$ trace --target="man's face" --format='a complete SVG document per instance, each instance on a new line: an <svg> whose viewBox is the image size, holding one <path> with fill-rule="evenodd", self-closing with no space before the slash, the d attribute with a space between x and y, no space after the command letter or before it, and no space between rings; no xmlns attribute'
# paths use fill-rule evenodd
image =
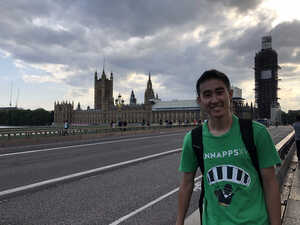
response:
<svg viewBox="0 0 300 225"><path fill-rule="evenodd" d="M224 82L220 80L215 79L211 79L206 81L201 84L200 85L200 95L198 98L198 102L203 110L208 113L211 118L220 118L224 116L225 115L229 115L230 111L230 103L232 99L232 95L233 91L231 89L229 92Z"/></svg>

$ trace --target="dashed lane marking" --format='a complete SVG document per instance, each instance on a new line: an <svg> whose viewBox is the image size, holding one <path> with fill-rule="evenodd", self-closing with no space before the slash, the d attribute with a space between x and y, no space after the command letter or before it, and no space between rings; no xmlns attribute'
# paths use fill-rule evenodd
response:
<svg viewBox="0 0 300 225"><path fill-rule="evenodd" d="M141 207L124 216L113 222L108 225L117 225L121 223L130 218L146 209L159 202L171 195L175 193L179 190L179 186L178 188L176 188L164 195L156 199ZM202 176L203 175L201 175L197 177L196 176L195 181L199 180Z"/></svg>

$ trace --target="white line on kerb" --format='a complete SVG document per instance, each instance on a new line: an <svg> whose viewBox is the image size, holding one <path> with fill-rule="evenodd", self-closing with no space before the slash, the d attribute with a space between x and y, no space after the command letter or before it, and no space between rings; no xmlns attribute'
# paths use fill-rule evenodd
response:
<svg viewBox="0 0 300 225"><path fill-rule="evenodd" d="M11 189L5 190L0 192L0 199L6 198L13 195L24 192L37 189L40 189L47 186L59 183L60 182L66 182L68 181L77 179L101 172L111 169L123 166L142 161L159 157L165 155L171 154L173 153L180 152L182 148L178 148L173 150L172 150L143 157L138 158L123 162L117 163L110 165L93 169L68 175L61 177L56 178L47 180L32 184L18 187Z"/></svg>
<svg viewBox="0 0 300 225"><path fill-rule="evenodd" d="M141 207L126 215L111 223L108 225L117 225L133 216L146 209L162 200L175 193L180 189L178 188L176 188L166 194L156 199ZM196 176L195 181L196 181L202 177L202 175L201 175L197 177Z"/></svg>
<svg viewBox="0 0 300 225"><path fill-rule="evenodd" d="M133 138L119 140L107 141L94 143L77 145L68 146L51 148L45 149L36 150L19 152L3 154L0 154L0 157L10 156L26 154L41 152L44 152L54 150L71 148L82 147L98 145L108 144L115 143L132 141L148 139L153 138L179 135L181 134L170 134L168 135L151 136L147 137Z"/></svg>

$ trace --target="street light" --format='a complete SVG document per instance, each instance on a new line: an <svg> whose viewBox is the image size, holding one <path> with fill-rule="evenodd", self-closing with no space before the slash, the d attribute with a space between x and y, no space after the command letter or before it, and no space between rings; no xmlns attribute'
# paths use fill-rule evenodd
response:
<svg viewBox="0 0 300 225"><path fill-rule="evenodd" d="M124 100L123 100L121 95L119 93L117 100L116 98L115 103L116 107L117 105L118 111L121 111L121 107L122 108L124 104Z"/></svg>

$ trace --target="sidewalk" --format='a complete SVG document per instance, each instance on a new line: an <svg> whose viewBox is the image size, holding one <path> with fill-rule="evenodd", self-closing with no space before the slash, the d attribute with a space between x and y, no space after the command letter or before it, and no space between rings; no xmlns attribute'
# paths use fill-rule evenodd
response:
<svg viewBox="0 0 300 225"><path fill-rule="evenodd" d="M300 165L297 161L297 158L295 153L294 156L291 162L291 166L289 166L295 169L295 170L292 176L292 182L291 187L287 201L287 203L286 210L284 214L283 225L299 225L300 223Z"/></svg>

